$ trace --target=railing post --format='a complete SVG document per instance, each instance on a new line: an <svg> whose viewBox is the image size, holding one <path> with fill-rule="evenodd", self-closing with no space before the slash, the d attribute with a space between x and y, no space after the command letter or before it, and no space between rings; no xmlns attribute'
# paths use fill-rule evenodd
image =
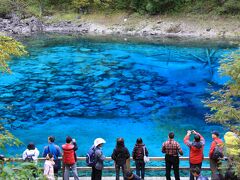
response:
<svg viewBox="0 0 240 180"><path fill-rule="evenodd" d="M64 176L65 166L64 162L62 160L62 176L63 180L64 180Z"/></svg>

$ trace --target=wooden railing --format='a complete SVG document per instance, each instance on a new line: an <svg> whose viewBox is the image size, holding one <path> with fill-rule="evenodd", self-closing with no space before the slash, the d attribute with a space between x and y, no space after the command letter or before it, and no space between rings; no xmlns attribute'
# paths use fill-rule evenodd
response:
<svg viewBox="0 0 240 180"><path fill-rule="evenodd" d="M146 164L145 170L157 171L161 171L165 170L165 166L153 166L147 165L152 163L148 163L148 164ZM150 161L155 162L164 162L165 160L165 158L163 157L150 157ZM9 162L23 162L22 158L7 158L5 159ZM90 171L91 169L91 167L83 166L78 166L77 169L81 171ZM107 163L106 163L104 167L104 170L109 171L115 171L115 170L114 166L108 166ZM179 169L182 170L189 170L189 165L187 166L180 166ZM81 162L85 161L87 159L84 157L78 157L77 160ZM180 157L180 161L189 161L189 158L187 157ZM202 167L202 170L207 171L211 170L210 169L209 165L208 167ZM108 162L113 161L111 158L112 157L106 157L106 160L104 161ZM42 162L46 159L44 158L38 158L38 162ZM209 157L204 157L204 160L202 161L209 161ZM131 169L134 170L135 168L135 166L131 166ZM133 161L132 157L131 160L132 161ZM60 157L59 159L61 159Z"/></svg>

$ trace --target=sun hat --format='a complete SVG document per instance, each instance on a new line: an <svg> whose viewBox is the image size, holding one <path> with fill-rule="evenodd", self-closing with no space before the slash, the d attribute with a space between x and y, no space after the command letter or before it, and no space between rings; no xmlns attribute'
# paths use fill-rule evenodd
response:
<svg viewBox="0 0 240 180"><path fill-rule="evenodd" d="M106 143L106 141L102 138L96 138L94 141L94 146L96 147L101 144Z"/></svg>

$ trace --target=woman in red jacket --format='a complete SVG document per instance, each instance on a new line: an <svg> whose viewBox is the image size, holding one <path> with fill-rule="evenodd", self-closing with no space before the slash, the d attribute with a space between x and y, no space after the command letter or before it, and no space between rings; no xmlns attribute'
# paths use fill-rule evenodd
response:
<svg viewBox="0 0 240 180"><path fill-rule="evenodd" d="M197 132L193 130L192 131L188 130L186 136L184 138L184 142L190 149L189 162L190 160L190 180L194 180L194 177L191 172L191 169L198 167L201 170L202 163L204 155L203 154L203 150L205 143L205 141L202 135ZM194 140L192 143L190 140L190 135L193 134L194 134Z"/></svg>

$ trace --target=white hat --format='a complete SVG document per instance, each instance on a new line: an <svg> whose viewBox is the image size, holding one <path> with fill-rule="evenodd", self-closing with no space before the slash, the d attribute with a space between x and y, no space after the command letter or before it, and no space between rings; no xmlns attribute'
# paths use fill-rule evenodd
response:
<svg viewBox="0 0 240 180"><path fill-rule="evenodd" d="M94 146L96 147L101 144L106 143L106 141L102 138L96 138L94 141Z"/></svg>

